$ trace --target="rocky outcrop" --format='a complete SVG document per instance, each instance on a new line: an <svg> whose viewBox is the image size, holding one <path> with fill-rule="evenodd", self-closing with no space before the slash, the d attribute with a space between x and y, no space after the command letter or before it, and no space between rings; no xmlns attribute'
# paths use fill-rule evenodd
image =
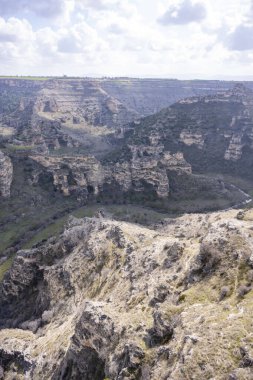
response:
<svg viewBox="0 0 253 380"><path fill-rule="evenodd" d="M180 152L173 153L166 151L163 145L128 145L128 159L123 155L119 161L115 162L100 162L93 156L74 155L72 156L53 156L31 155L29 158L39 164L39 167L35 167L31 172L30 181L33 185L43 184L44 180L50 180L56 190L62 193L66 196L72 195L80 201L87 201L88 199L101 196L108 201L112 200L112 196L119 197L119 199L126 199L132 194L137 194L141 197L153 200L158 198L166 200L172 196L177 198L184 199L193 198L199 196L229 198L231 189L224 184L222 180L193 174L191 166L184 158L184 155Z"/></svg>
<svg viewBox="0 0 253 380"><path fill-rule="evenodd" d="M3 78L0 81L0 88L2 92L0 99L0 123L9 128L13 128L20 145L32 146L36 152L46 153L51 149L58 149L66 147L79 147L81 141L83 146L87 137L97 140L97 144L101 145L106 144L105 134L112 133L118 138L124 136L124 132L130 128L129 123L137 120L141 117L157 112L161 109L177 101L190 96L199 95L213 94L222 89L228 89L232 87L232 83L215 81L192 81L188 82L174 80L117 78L113 79L106 78L100 79L60 79L54 78L37 81L25 79ZM189 131L182 134L181 139L190 145L192 140L201 146L203 142L199 133ZM183 103L193 103L189 99ZM86 133L86 138L79 138Z"/></svg>
<svg viewBox="0 0 253 380"><path fill-rule="evenodd" d="M5 276L0 288L0 357L4 378L53 379L138 379L147 380L167 378L182 380L188 377L206 379L213 377L223 380L236 375L240 380L252 377L252 348L249 341L252 322L252 257L251 211L243 214L243 219L236 218L238 211L228 211L223 213L187 215L166 221L155 230L127 223L111 221L103 218L70 219L63 235L31 249L18 252L11 269Z"/></svg>
<svg viewBox="0 0 253 380"><path fill-rule="evenodd" d="M233 135L230 140L230 141L229 145L225 153L224 158L227 160L236 161L240 159L242 155L243 144L242 143L242 135Z"/></svg>
<svg viewBox="0 0 253 380"><path fill-rule="evenodd" d="M44 172L50 174L52 179L53 184L57 190L61 192L66 196L74 194L79 198L86 198L90 194L97 195L104 181L104 175L102 167L99 161L97 161L94 157L90 156L75 157L73 156L56 157L50 156L31 156L30 158L40 164L43 170L34 170L32 177L32 182L37 183L41 180L43 181Z"/></svg>
<svg viewBox="0 0 253 380"><path fill-rule="evenodd" d="M191 174L191 167L184 159L183 154L179 153L172 154L164 151L164 146L151 146L135 145L129 147L132 157L129 162L118 163L110 169L110 179L107 172L108 183L113 179L114 180L121 185L124 190L131 190L133 189L138 192L143 192L149 186L156 193L158 197L165 198L169 196L170 187L169 184L169 177L166 170L174 171L180 174L182 173Z"/></svg>
<svg viewBox="0 0 253 380"><path fill-rule="evenodd" d="M122 125L133 120L138 114L133 110L128 109L121 103L119 99L114 98L101 87L99 81L95 80L63 80L61 81L53 80L45 83L44 87L38 94L35 104L35 111L40 115L48 118L61 119L64 123L87 124L94 126L106 126L110 128Z"/></svg>
<svg viewBox="0 0 253 380"><path fill-rule="evenodd" d="M184 143L185 145L190 146L195 145L199 148L202 149L202 148L204 144L204 140L201 131L197 132L192 132L187 130L183 130L180 134L180 141Z"/></svg>
<svg viewBox="0 0 253 380"><path fill-rule="evenodd" d="M137 145L145 143L152 146L151 140L155 137L157 146L163 144L165 151L175 152L175 151L183 153L185 159L191 166L194 173L203 173L210 172L223 173L251 178L251 169L253 161L253 116L252 112L253 102L253 92L249 89L241 85L236 85L233 89L226 91L221 91L215 95L211 96L197 97L197 96L181 100L170 107L161 111L155 115L141 119L137 126L132 130L132 134L128 139L128 145Z"/></svg>
<svg viewBox="0 0 253 380"><path fill-rule="evenodd" d="M0 197L1 197L5 198L10 196L11 185L13 176L13 166L11 160L8 156L4 155L0 150Z"/></svg>
<svg viewBox="0 0 253 380"><path fill-rule="evenodd" d="M67 196L74 195L79 199L86 199L90 195L97 195L103 192L106 186L113 190L113 186L117 185L118 189L121 193L132 191L138 192L153 191L156 196L162 198L168 198L170 189L168 171L174 172L179 174L191 175L191 166L184 159L183 154L179 153L172 154L163 151L164 146L129 146L132 157L130 160L108 165L106 164L102 165L95 157L89 156L46 156L38 155L29 156L32 160L37 162L40 166L41 170L35 169L30 177L33 184L38 184L46 173L50 175L55 189Z"/></svg>

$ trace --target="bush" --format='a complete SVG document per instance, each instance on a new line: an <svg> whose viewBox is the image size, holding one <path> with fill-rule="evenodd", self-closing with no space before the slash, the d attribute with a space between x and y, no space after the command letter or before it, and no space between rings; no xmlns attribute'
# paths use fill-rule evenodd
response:
<svg viewBox="0 0 253 380"><path fill-rule="evenodd" d="M230 288L227 286L223 286L221 289L219 300L220 301L221 301L226 297L227 297L230 291Z"/></svg>
<svg viewBox="0 0 253 380"><path fill-rule="evenodd" d="M238 295L238 297L242 298L253 288L249 287L245 286L247 285L243 285L239 286L239 287L237 291Z"/></svg>

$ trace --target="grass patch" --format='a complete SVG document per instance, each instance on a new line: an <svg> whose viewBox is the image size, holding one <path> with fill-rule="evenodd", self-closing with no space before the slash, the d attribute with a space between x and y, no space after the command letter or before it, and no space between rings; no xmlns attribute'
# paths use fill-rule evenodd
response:
<svg viewBox="0 0 253 380"><path fill-rule="evenodd" d="M169 216L165 214L161 214L157 212L140 207L131 205L114 205L106 206L98 204L88 206L84 206L77 209L58 219L53 223L51 223L46 227L37 233L28 241L24 244L22 248L26 249L30 249L34 245L53 236L59 236L63 232L64 226L69 216L72 215L77 218L92 217L99 211L97 210L103 209L108 217L118 220L128 221L145 225L156 223Z"/></svg>
<svg viewBox="0 0 253 380"><path fill-rule="evenodd" d="M66 223L69 216L72 215L78 218L88 217L92 217L97 212L99 208L102 208L98 205L95 205L91 206L87 206L81 207L77 209L70 213L69 213L58 219L53 223L50 223L48 226L41 230L37 233L28 241L24 244L23 248L25 249L29 249L34 245L44 240L46 240L53 236L58 236L63 232L65 223Z"/></svg>
<svg viewBox="0 0 253 380"><path fill-rule="evenodd" d="M32 248L32 246L44 240L46 240L53 236L58 236L63 230L64 225L67 219L67 216L60 218L54 223L50 224L45 228L43 229L33 236L33 238L24 244L23 249L28 249Z"/></svg>
<svg viewBox="0 0 253 380"><path fill-rule="evenodd" d="M214 289L215 281L217 281L216 277L209 282L206 283L208 284L199 283L196 285L191 287L180 295L179 299L180 303L185 303L188 305L193 305L196 303L201 303L203 304L208 303L212 303L218 301L219 295L219 289L215 288Z"/></svg>
<svg viewBox="0 0 253 380"><path fill-rule="evenodd" d="M8 148L13 151L28 151L34 148L33 146L29 145L20 145L8 144L7 147Z"/></svg>
<svg viewBox="0 0 253 380"><path fill-rule="evenodd" d="M13 244L16 239L19 235L20 231L20 227L15 225L9 225L7 230L0 233L0 238L1 244L0 249L2 252Z"/></svg>
<svg viewBox="0 0 253 380"><path fill-rule="evenodd" d="M45 81L51 78L49 77L45 77L29 76L0 76L0 79L13 79L24 80L41 81Z"/></svg>
<svg viewBox="0 0 253 380"><path fill-rule="evenodd" d="M3 279L5 274L10 268L13 262L14 258L14 256L12 256L8 258L5 262L0 265L0 281L1 283Z"/></svg>

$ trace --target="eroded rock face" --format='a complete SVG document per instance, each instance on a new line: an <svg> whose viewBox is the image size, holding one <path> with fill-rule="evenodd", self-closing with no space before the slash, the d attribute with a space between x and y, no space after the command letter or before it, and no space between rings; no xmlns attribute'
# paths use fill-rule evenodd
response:
<svg viewBox="0 0 253 380"><path fill-rule="evenodd" d="M180 141L184 143L185 145L189 146L196 145L201 150L204 144L204 139L202 134L201 131L197 132L192 132L187 130L183 130L180 134Z"/></svg>
<svg viewBox="0 0 253 380"><path fill-rule="evenodd" d="M106 171L106 179L109 184L113 179L121 186L124 191L133 190L140 192L145 191L146 186L150 186L150 189L154 191L158 197L163 198L168 197L170 188L169 183L169 176L166 171L170 170L179 173L191 174L191 167L184 159L183 155L179 152L174 154L164 151L164 145L155 146L133 145L128 147L131 152L131 156L130 160L105 167Z"/></svg>
<svg viewBox="0 0 253 380"><path fill-rule="evenodd" d="M51 150L57 150L68 147L79 147L80 143L89 149L94 149L94 145L98 145L98 154L101 150L101 146L108 150L106 136L109 132L116 133L117 138L122 137L126 124L135 120L144 115L150 114L185 96L192 94L192 90L185 91L181 82L177 83L178 90L175 94L175 82L168 81L161 87L161 81L123 80L87 79L60 80L54 79L41 81L6 79L0 79L0 87L4 96L0 100L0 120L4 128L11 128L15 137L15 145L30 147L34 152L46 154ZM153 91L160 92L159 99ZM200 88L200 92L206 91Z"/></svg>
<svg viewBox="0 0 253 380"><path fill-rule="evenodd" d="M251 91L242 86L236 86L234 89L211 96L187 98L152 116L137 121L139 107L136 112L129 108L130 102L123 89L121 100L116 95L111 82L108 88L107 81L77 80L49 80L28 89L34 95L20 100L19 107L10 115L3 115L3 125L12 128L15 132L9 139L15 150L27 149L52 177L55 187L66 195L74 194L82 200L89 192L97 194L106 187L116 187L124 192L131 191L141 192L145 190L161 198L167 198L171 193L182 189L182 183L186 182L191 194L190 184L194 181L193 187L197 190L205 186L212 189L213 185L207 178L191 177L192 173L206 173L206 171L231 173L250 177L253 160L252 148L253 144L253 122L252 116L253 96ZM125 85L136 85L136 81L131 82L123 81ZM176 182L174 173L181 177ZM16 83L9 82L10 89ZM37 172L32 179L36 182ZM111 153L114 159L107 158ZM223 193L220 187L218 194ZM118 84L114 83L119 92ZM22 84L20 92L24 91ZM45 160L51 161L45 165Z"/></svg>
<svg viewBox="0 0 253 380"><path fill-rule="evenodd" d="M80 124L87 123L94 126L104 125L108 127L113 127L122 125L133 120L139 114L132 109L128 109L120 100L112 96L102 88L100 81L94 80L80 80L61 81L54 80L46 82L42 90L39 91L35 106L36 111L42 116L56 118L62 117L65 123L68 122L76 124Z"/></svg>
<svg viewBox="0 0 253 380"><path fill-rule="evenodd" d="M242 135L238 134L240 135L232 135L229 145L225 153L224 158L227 160L236 161L240 159L242 155L243 144L242 143Z"/></svg>
<svg viewBox="0 0 253 380"><path fill-rule="evenodd" d="M156 136L156 144L160 146L161 142L165 146L165 150L173 152L177 151L183 153L185 159L192 167L193 172L204 173L208 171L227 173L240 176L251 177L251 171L253 156L253 115L252 111L253 105L253 92L242 85L237 85L229 91L221 91L212 96L197 97L197 96L181 100L168 108L161 111L154 116L141 119L140 122L133 132L130 144L139 143L144 141L148 142L152 136Z"/></svg>
<svg viewBox="0 0 253 380"><path fill-rule="evenodd" d="M156 230L148 229L132 224L112 221L101 218L70 219L65 231L59 238L52 238L47 242L29 250L19 252L10 271L1 285L0 310L1 325L0 336L0 353L2 369L5 377L12 376L19 379L116 379L149 380L167 378L183 380L188 377L206 379L212 377L223 380L236 376L240 379L252 377L252 362L253 353L249 338L251 333L252 315L252 253L253 242L250 215L245 213L243 221L236 218L237 210L222 213L186 215L177 219L169 220ZM241 288L244 284L248 291L242 295Z"/></svg>
<svg viewBox="0 0 253 380"><path fill-rule="evenodd" d="M13 176L13 166L11 160L8 156L4 155L0 150L0 197L1 197L5 198L10 196L11 185Z"/></svg>
<svg viewBox="0 0 253 380"><path fill-rule="evenodd" d="M32 173L32 182L37 183L46 173L51 175L52 181L56 189L67 196L73 194L82 199L86 199L89 194L97 195L103 191L103 186L110 185L115 182L122 193L129 191L143 192L147 186L160 198L165 198L169 196L169 176L167 171L171 171L180 174L191 175L191 166L185 161L183 156L180 152L173 154L169 152L165 152L163 146L130 146L131 154L132 158L127 161L102 165L94 156L62 156L62 157L35 155L29 157L40 164L42 168L41 172L37 170Z"/></svg>
<svg viewBox="0 0 253 380"><path fill-rule="evenodd" d="M188 106L198 102L200 98L190 99L189 96L214 94L222 89L226 90L232 87L234 83L214 81L196 81L188 82L171 80L137 79L126 78L114 79L53 79L41 81L7 79L0 79L0 85L3 95L0 99L0 121L4 128L11 128L16 140L15 144L30 147L36 152L46 154L51 150L57 150L68 147L78 147L82 145L91 150L97 145L98 154L101 154L101 148L110 151L106 137L110 133L115 134L115 138L123 138L125 130L133 127L127 124L136 121L141 117L150 115L180 100L188 98L180 103ZM183 127L180 138L187 146L195 145L202 149L206 138L206 134L202 127L192 130L191 122L187 122ZM233 127L238 125L245 120L249 123L248 114L232 115L231 121ZM243 90L239 85L236 94L231 92L233 97L243 96ZM247 109L249 105L248 100L244 97L243 104ZM211 103L209 97L204 103Z"/></svg>
<svg viewBox="0 0 253 380"><path fill-rule="evenodd" d="M31 159L35 161L41 165L44 170L33 172L33 182L35 183L40 180L40 176L43 178L45 171L51 175L52 181L56 189L66 195L74 194L80 198L86 198L88 194L92 194L97 195L104 181L104 176L103 169L99 161L91 156L74 157L72 156L59 157L41 156L31 156Z"/></svg>

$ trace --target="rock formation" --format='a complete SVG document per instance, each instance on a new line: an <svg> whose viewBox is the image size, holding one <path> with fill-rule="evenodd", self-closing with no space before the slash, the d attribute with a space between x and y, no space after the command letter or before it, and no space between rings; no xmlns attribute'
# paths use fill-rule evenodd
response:
<svg viewBox="0 0 253 380"><path fill-rule="evenodd" d="M0 197L9 197L10 195L11 186L13 173L13 168L11 160L8 156L4 155L0 150Z"/></svg>
<svg viewBox="0 0 253 380"><path fill-rule="evenodd" d="M224 380L230 378L251 379L253 354L251 342L252 296L252 212L244 213L242 218L236 219L237 210L222 213L186 215L177 219L171 219L155 229L147 229L136 225L104 219L71 219L59 239L54 238L30 250L18 252L11 269L1 285L0 312L0 346L1 366L4 378L31 379L137 379L148 380L168 378L178 380L193 378Z"/></svg>
<svg viewBox="0 0 253 380"><path fill-rule="evenodd" d="M94 157L88 156L77 157L69 156L60 157L38 156L31 156L31 159L39 163L44 170L51 175L52 181L55 188L67 196L71 194L86 198L89 193L96 195L99 193L99 189L102 185L104 181L104 175L101 164ZM43 174L43 170L40 171L36 170L33 174L32 182L36 183Z"/></svg>
<svg viewBox="0 0 253 380"><path fill-rule="evenodd" d="M152 146L136 145L127 147L131 153L131 158L128 162L126 161L112 165L106 167L106 180L109 184L112 181L116 181L121 186L124 191L133 190L139 192L143 192L147 186L154 191L158 197L165 198L169 196L170 187L169 184L169 177L166 170L170 170L180 174L182 173L191 174L191 167L184 159L183 155L180 153L170 154L170 152L164 152L164 148L162 145L158 146Z"/></svg>
<svg viewBox="0 0 253 380"><path fill-rule="evenodd" d="M128 146L132 158L127 161L112 163L102 165L94 156L65 156L57 157L51 156L33 155L29 158L38 163L41 169L36 168L32 173L31 178L32 183L36 184L46 173L50 175L54 188L67 196L72 194L83 200L89 195L97 195L104 192L104 188L107 186L113 191L115 184L122 193L132 191L138 192L153 191L158 198L168 198L170 191L170 172L180 176L192 178L191 166L185 161L182 153L178 152L174 154L165 151L163 146Z"/></svg>
<svg viewBox="0 0 253 380"><path fill-rule="evenodd" d="M2 78L0 82L1 93L0 98L0 125L13 129L16 141L14 145L31 146L38 153L47 153L48 149L57 150L63 147L78 147L80 142L84 143L91 138L91 145L94 145L94 139L98 145L106 145L105 135L111 132L121 137L128 123L137 120L141 117L152 114L169 105L186 97L196 95L215 94L218 90L231 88L232 83L215 81L195 81L159 80L121 78L109 79L46 79L41 81L20 79Z"/></svg>
<svg viewBox="0 0 253 380"><path fill-rule="evenodd" d="M214 172L219 173L226 173L251 178L253 158L253 92L242 85L238 85L228 91L223 91L211 96L186 98L165 109L154 115L141 119L137 127L132 129L132 134L129 138L128 144L138 144L144 141L148 144L152 145L149 139L156 135L156 142L158 145L162 143L166 151L175 152L175 151L182 152L186 161L192 166L193 172L198 173Z"/></svg>
<svg viewBox="0 0 253 380"><path fill-rule="evenodd" d="M253 100L252 92L240 84L231 89L232 83L214 82L191 82L191 87L186 91L185 82L165 80L136 80L124 79L120 80L62 79L53 79L42 81L24 81L1 79L0 84L5 97L0 97L0 128L11 128L14 132L8 136L9 144L16 149L30 149L33 153L46 154L57 152L61 154L77 153L83 155L95 155L99 160L114 150L120 144L127 146L151 146L164 146L164 151L173 154L177 152L183 153L185 159L192 167L194 172L203 173L207 170L217 171L234 172L247 177L251 171L251 152L253 144L253 116L252 112ZM154 115L139 120L140 116L149 114L159 110L155 102L159 102L160 108L173 102L180 101ZM195 96L182 99L185 95L212 93L205 97ZM8 95L8 108L5 103Z"/></svg>

